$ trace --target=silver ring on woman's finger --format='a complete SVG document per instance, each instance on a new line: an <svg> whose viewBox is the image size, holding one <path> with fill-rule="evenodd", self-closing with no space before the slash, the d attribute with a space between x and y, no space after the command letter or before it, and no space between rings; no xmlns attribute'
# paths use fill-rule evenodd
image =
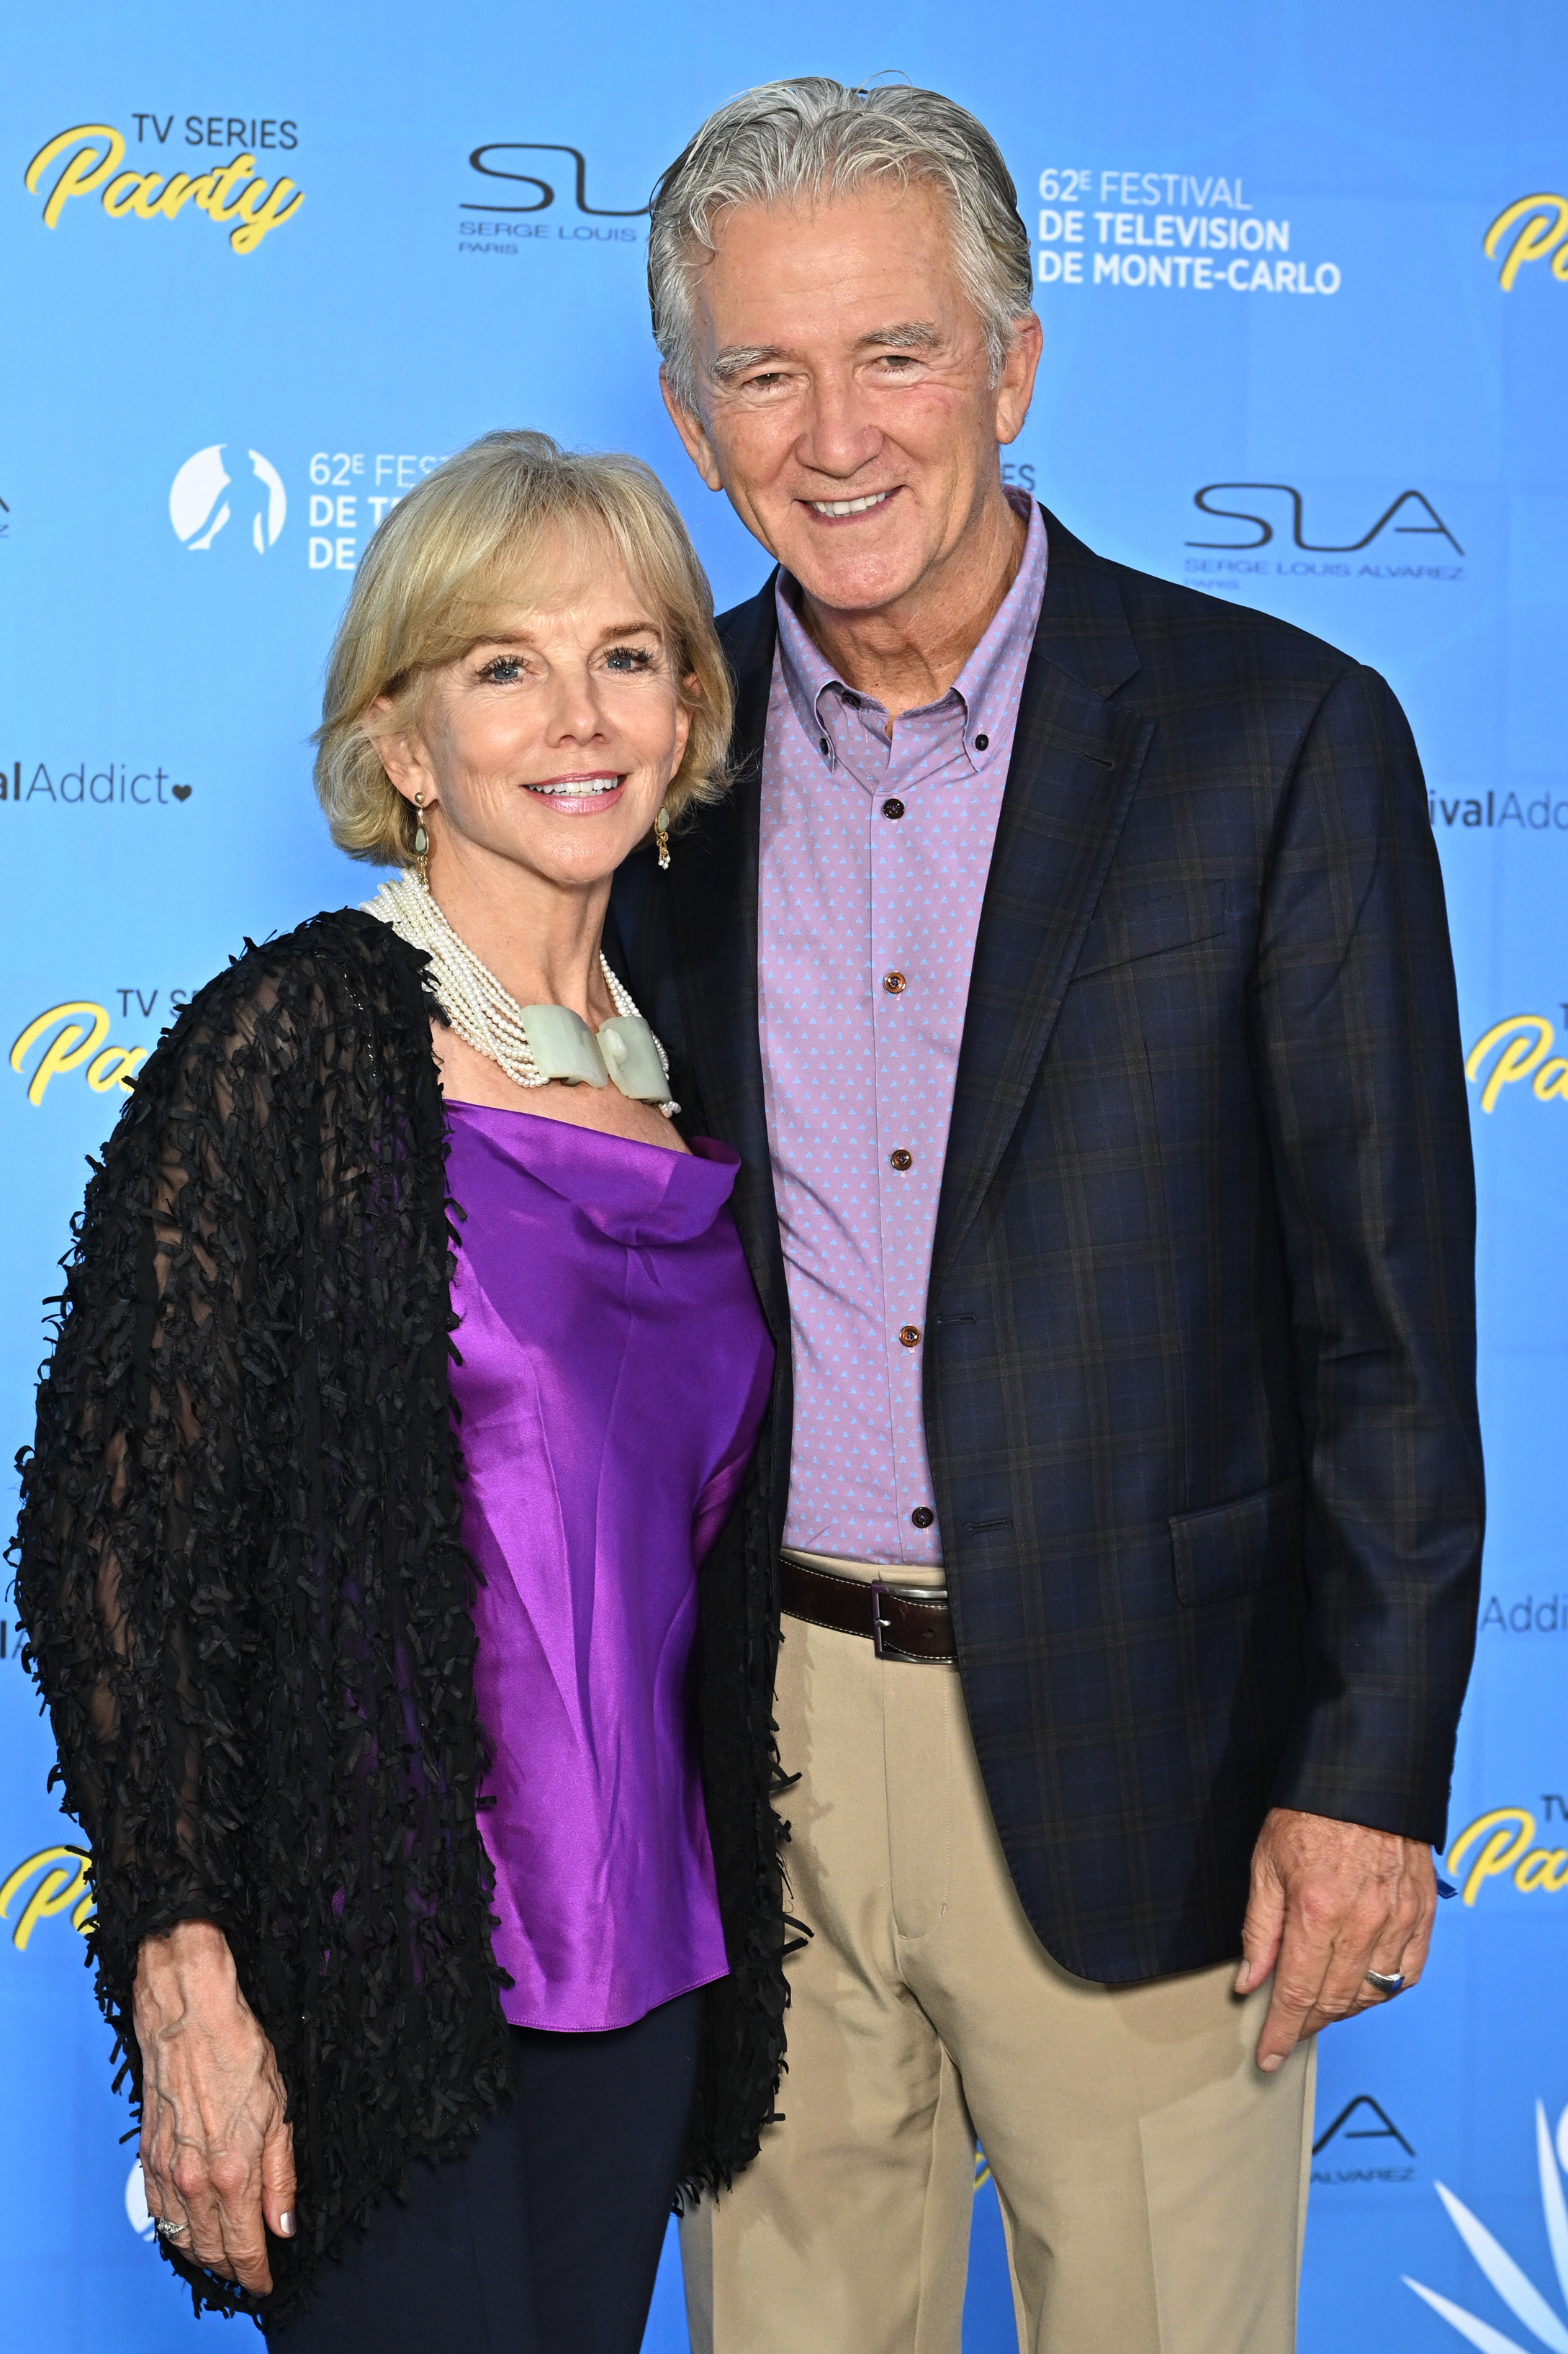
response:
<svg viewBox="0 0 1568 2354"><path fill-rule="evenodd" d="M157 2235L165 2240L177 2240L188 2232L190 2228L188 2221L170 2222L160 2217L154 2220Z"/></svg>
<svg viewBox="0 0 1568 2354"><path fill-rule="evenodd" d="M1400 1972L1385 1973L1369 1969L1365 1974L1366 1982L1374 1988L1378 1993L1386 1997L1392 1997L1401 1990L1404 1982L1404 1974Z"/></svg>

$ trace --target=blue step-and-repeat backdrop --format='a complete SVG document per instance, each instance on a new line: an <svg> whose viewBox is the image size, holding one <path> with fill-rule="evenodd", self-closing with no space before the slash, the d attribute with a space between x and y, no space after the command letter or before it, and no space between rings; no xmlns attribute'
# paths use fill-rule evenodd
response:
<svg viewBox="0 0 1568 2354"><path fill-rule="evenodd" d="M633 8L273 5L237 16L174 0L84 1L10 19L0 85L0 231L5 252L0 568L7 615L0 721L0 1120L4 1125L0 1437L6 1458L28 1433L42 1311L91 1152L173 1009L238 946L369 887L329 846L310 790L308 744L324 652L356 561L379 517L446 452L502 424L641 452L670 482L725 604L753 588L764 557L691 472L660 408L643 296L647 190L705 111L743 86L789 73L904 74L969 103L1000 136L1033 234L1046 355L1033 413L1006 468L1103 553L1292 619L1383 670L1406 705L1424 753L1454 929L1479 1177L1482 1392L1492 1503L1478 1666L1463 1728L1435 1960L1416 1997L1323 2041L1302 2326L1310 2354L1568 2348L1568 1557L1563 1547L1568 1126L1568 43L1549 0L978 0L736 10L696 0ZM170 2354L240 2325L196 2321L154 2252L82 1959L86 1894L75 1833L44 1787L50 1750L7 1618L0 1628L0 2313L6 2344L67 2354ZM1012 2343L995 2198L980 2179L965 2345ZM685 2346L673 2253L662 2272L649 2345Z"/></svg>

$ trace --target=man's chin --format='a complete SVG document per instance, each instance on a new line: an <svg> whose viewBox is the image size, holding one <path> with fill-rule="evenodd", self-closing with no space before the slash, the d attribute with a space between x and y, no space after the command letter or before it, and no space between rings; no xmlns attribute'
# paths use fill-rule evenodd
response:
<svg viewBox="0 0 1568 2354"><path fill-rule="evenodd" d="M872 615L898 603L916 590L927 566L924 550L854 554L808 543L784 554L784 567L800 584L811 603L823 610L846 615Z"/></svg>

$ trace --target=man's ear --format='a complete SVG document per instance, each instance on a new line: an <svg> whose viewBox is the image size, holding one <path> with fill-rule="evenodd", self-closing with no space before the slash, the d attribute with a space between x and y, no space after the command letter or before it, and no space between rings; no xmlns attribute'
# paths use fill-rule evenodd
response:
<svg viewBox="0 0 1568 2354"><path fill-rule="evenodd" d="M705 428L700 418L683 402L673 390L666 371L662 367L660 373L661 392L672 421L689 456L707 487L715 493L723 488L722 475Z"/></svg>
<svg viewBox="0 0 1568 2354"><path fill-rule="evenodd" d="M999 443L1007 444L1014 440L1022 428L1028 413L1043 348L1043 329L1038 315L1029 312L1014 323L1014 337L996 388L996 431Z"/></svg>

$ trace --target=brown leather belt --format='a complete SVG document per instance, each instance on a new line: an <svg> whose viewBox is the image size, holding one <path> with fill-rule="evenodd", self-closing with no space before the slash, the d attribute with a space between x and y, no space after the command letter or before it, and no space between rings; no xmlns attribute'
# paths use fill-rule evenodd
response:
<svg viewBox="0 0 1568 2354"><path fill-rule="evenodd" d="M880 1582L864 1583L779 1558L781 1609L787 1614L820 1627L870 1638L879 1659L956 1665L957 1656L950 1614L946 1596L923 1599L893 1589Z"/></svg>

